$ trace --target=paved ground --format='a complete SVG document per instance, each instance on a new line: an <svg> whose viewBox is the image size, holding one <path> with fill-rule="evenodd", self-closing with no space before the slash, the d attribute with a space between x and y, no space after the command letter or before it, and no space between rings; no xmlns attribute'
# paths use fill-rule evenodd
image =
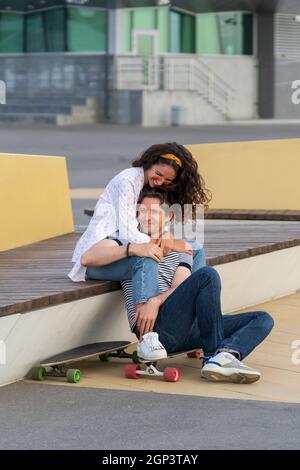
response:
<svg viewBox="0 0 300 470"><path fill-rule="evenodd" d="M35 125L35 127L15 125L0 125L0 152L8 152L59 155L66 156L67 160L70 188L102 188L118 172L129 166L131 161L135 158L145 149L154 143L170 141L175 141L184 144L225 141L294 138L299 137L299 125L276 123L272 124L222 125L193 126L189 127L144 128L137 126L100 125L88 126L62 127ZM96 199L73 201L74 218L76 224L87 224L89 219L82 214L82 207L94 206Z"/></svg>
<svg viewBox="0 0 300 470"><path fill-rule="evenodd" d="M87 389L19 383L0 389L0 449L141 449L145 450L154 449L182 450L190 449L299 449L300 405L215 399L161 394Z"/></svg>

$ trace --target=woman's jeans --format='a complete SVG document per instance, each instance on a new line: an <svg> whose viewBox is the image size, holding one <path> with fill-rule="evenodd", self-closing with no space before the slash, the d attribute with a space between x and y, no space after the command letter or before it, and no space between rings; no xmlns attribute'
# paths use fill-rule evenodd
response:
<svg viewBox="0 0 300 470"><path fill-rule="evenodd" d="M136 256L127 258L102 266L98 266L88 267L86 273L87 279L93 279L105 281L120 281L132 279L133 300L135 304L144 303L150 298L159 295L158 278L158 263L151 258L135 257ZM195 245L195 250L193 253L193 272L201 267L205 265L205 257L204 250L197 245Z"/></svg>
<svg viewBox="0 0 300 470"><path fill-rule="evenodd" d="M263 311L250 312L223 316L221 310L221 284L219 275L213 267L203 267L186 279L166 300L160 308L155 325L155 329L159 335L159 339L169 353L179 351L197 349L203 349L205 356L213 355L218 351L226 350L238 353L240 360L244 358L259 344L263 341L273 328L274 322L271 316Z"/></svg>
<svg viewBox="0 0 300 470"><path fill-rule="evenodd" d="M205 252L203 246L199 244L196 240L187 240L190 245L192 246L193 250L193 262L192 273L193 273L202 267L206 266L206 261Z"/></svg>
<svg viewBox="0 0 300 470"><path fill-rule="evenodd" d="M93 279L105 281L120 281L132 279L133 302L136 304L147 302L148 299L159 294L158 281L158 263L150 258L133 256L102 266L90 266L87 268L86 275L87 279Z"/></svg>

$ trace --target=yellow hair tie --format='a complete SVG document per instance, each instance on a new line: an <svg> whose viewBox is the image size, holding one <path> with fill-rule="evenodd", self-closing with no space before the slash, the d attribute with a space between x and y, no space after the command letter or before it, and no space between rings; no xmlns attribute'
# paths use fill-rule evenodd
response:
<svg viewBox="0 0 300 470"><path fill-rule="evenodd" d="M164 158L175 161L176 164L182 168L183 168L183 165L181 160L176 156L172 154L168 153L168 154L161 155L161 158Z"/></svg>

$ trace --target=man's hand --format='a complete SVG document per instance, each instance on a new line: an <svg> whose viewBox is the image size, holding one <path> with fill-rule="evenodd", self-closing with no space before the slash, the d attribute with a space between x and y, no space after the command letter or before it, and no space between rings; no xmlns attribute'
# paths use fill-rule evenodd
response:
<svg viewBox="0 0 300 470"><path fill-rule="evenodd" d="M174 239L172 233L168 233L163 235L160 239L156 240L156 243L161 247L163 254L163 256L167 256L171 251L173 251L181 253L186 253L192 255L193 251L193 249L191 245L186 241L181 239Z"/></svg>
<svg viewBox="0 0 300 470"><path fill-rule="evenodd" d="M144 334L148 333L153 331L154 325L159 312L160 303L156 297L154 297L149 299L146 303L136 305L136 312L135 319L140 335L140 340Z"/></svg>
<svg viewBox="0 0 300 470"><path fill-rule="evenodd" d="M142 244L131 244L129 247L129 256L148 257L153 259L157 262L160 262L163 256L163 252L161 248L156 244L150 243L146 243Z"/></svg>
<svg viewBox="0 0 300 470"><path fill-rule="evenodd" d="M184 240L173 240L173 251L175 251L181 253L186 253L191 255L193 253L193 249L191 245L187 242Z"/></svg>
<svg viewBox="0 0 300 470"><path fill-rule="evenodd" d="M157 239L151 240L151 242L157 244L162 250L163 256L165 256L169 255L172 250L173 252L173 244L174 238L171 232L164 232L164 233L161 237Z"/></svg>

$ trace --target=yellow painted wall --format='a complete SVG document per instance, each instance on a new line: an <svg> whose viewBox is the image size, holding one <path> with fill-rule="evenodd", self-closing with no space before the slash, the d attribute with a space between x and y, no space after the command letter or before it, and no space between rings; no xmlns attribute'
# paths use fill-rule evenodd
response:
<svg viewBox="0 0 300 470"><path fill-rule="evenodd" d="M67 172L66 161L64 157L39 156L4 154L0 154L0 251L6 250L56 236L72 232L74 229Z"/></svg>
<svg viewBox="0 0 300 470"><path fill-rule="evenodd" d="M244 209L267 210L300 210L300 139L283 140L234 142L206 144L186 145L198 162L200 172L204 178L207 186L212 192L213 198L210 205L210 209Z"/></svg>

